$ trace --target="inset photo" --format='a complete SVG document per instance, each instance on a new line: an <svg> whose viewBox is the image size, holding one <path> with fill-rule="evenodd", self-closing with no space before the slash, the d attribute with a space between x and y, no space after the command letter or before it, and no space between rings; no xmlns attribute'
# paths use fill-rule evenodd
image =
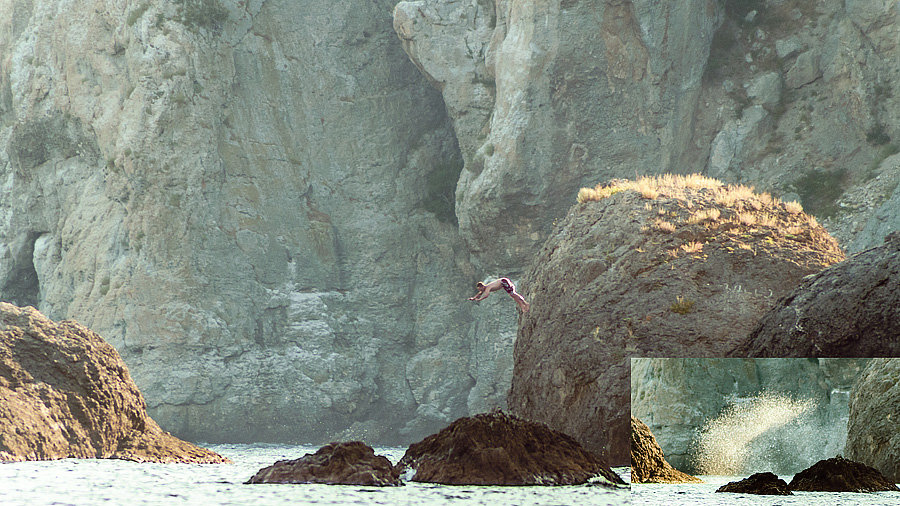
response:
<svg viewBox="0 0 900 506"><path fill-rule="evenodd" d="M636 504L724 504L734 501L737 493L754 504L773 504L775 494L777 504L900 504L900 430L896 424L900 416L900 359L838 358L632 358L631 363L631 495Z"/></svg>

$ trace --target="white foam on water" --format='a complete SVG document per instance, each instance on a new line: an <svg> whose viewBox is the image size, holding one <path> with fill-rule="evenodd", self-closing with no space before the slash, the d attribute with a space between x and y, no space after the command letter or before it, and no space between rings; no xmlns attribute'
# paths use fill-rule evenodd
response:
<svg viewBox="0 0 900 506"><path fill-rule="evenodd" d="M780 393L765 392L752 397L734 399L718 417L709 421L699 430L693 461L700 474L736 476L768 471L778 474L793 474L822 459L833 457L843 449L846 426L825 425L813 415L817 406L813 401L806 399L796 399Z"/></svg>

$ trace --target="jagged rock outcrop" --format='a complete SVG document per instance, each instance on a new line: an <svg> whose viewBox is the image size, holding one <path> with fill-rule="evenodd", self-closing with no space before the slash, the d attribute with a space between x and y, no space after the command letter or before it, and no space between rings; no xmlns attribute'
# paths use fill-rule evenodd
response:
<svg viewBox="0 0 900 506"><path fill-rule="evenodd" d="M513 381L508 402L513 412L545 423L574 437L615 465L628 465L629 374L627 357L713 357L726 355L753 327L759 318L803 277L844 258L833 238L794 204L785 204L745 188L729 187L702 177L669 177L617 182L581 192L583 203L575 205L534 260L522 286L532 308L522 320L516 345Z"/></svg>
<svg viewBox="0 0 900 506"><path fill-rule="evenodd" d="M573 438L541 424L525 420L500 412L493 412L458 419L439 432L411 445L396 467L401 474L409 470L415 471L411 481L461 485L568 485L583 484L598 477L606 483L624 485L620 478L592 454L581 447Z"/></svg>
<svg viewBox="0 0 900 506"><path fill-rule="evenodd" d="M877 357L900 356L900 253L900 232L892 232L880 246L861 252L802 281L793 291L778 302L741 345L732 352L732 356L755 357Z"/></svg>
<svg viewBox="0 0 900 506"><path fill-rule="evenodd" d="M313 454L308 454L299 459L279 461L271 466L261 469L245 483L249 484L280 483L291 483L295 484L312 483L372 486L399 486L403 485L398 474L389 460L383 456L376 456L372 448L359 441L331 443L321 448Z"/></svg>
<svg viewBox="0 0 900 506"><path fill-rule="evenodd" d="M391 25L392 2L235 2L228 0L177 2L48 1L7 0L0 9L0 299L33 305L54 319L74 318L102 334L119 350L146 397L149 411L168 431L209 441L318 440L328 442L337 434L398 443L424 436L467 413L505 405L516 314L497 303L479 309L465 302L475 281L488 274L474 271L455 225L453 194L462 160L440 97L407 59Z"/></svg>
<svg viewBox="0 0 900 506"><path fill-rule="evenodd" d="M0 461L43 460L66 458L113 458L149 462L220 463L229 462L227 458L174 437L162 430L146 413L144 399L131 379L126 366L114 348L95 333L74 321L54 322L30 307L21 308L0 301Z"/></svg>
<svg viewBox="0 0 900 506"><path fill-rule="evenodd" d="M900 438L896 426L896 421L900 415L900 359L891 359L879 358L872 361L861 374L853 388L850 399L850 407L845 454L847 458L873 467L882 473L893 483L900 482Z"/></svg>
<svg viewBox="0 0 900 506"><path fill-rule="evenodd" d="M756 473L742 480L731 482L717 489L716 492L726 492L765 495L793 495L786 482L771 472Z"/></svg>
<svg viewBox="0 0 900 506"><path fill-rule="evenodd" d="M631 415L631 483L701 483L700 479L682 472L674 468L668 463L653 434L645 424Z"/></svg>
<svg viewBox="0 0 900 506"><path fill-rule="evenodd" d="M579 2L488 0L468 3L413 0L397 3L393 23L409 57L442 93L457 133L465 165L458 188L458 212L463 235L484 264L519 268L531 247L549 233L548 223L564 212L566 194L594 181L634 175L634 171L672 171L681 167L702 167L708 175L730 182L751 184L775 194L799 197L812 213L824 219L837 238L857 251L878 244L886 231L881 224L898 219L897 208L881 206L896 188L898 127L893 120L900 112L899 65L900 13L895 3L788 0L771 4L760 2L678 2L583 0Z"/></svg>
<svg viewBox="0 0 900 506"><path fill-rule="evenodd" d="M709 441L720 448L710 448L712 456L722 457L724 452L730 462L729 473L746 474L767 469L782 475L792 474L818 460L844 451L851 387L867 364L869 359L700 359L658 358L654 359L631 359L631 413L645 422L656 437L670 464L681 470L692 473L703 473L698 429L724 414L730 406L744 406L748 408L736 423L743 426L742 430L723 434L724 441ZM807 405L809 409L789 419L789 403L785 399L798 401ZM781 397L766 401L765 393L777 394ZM782 415L781 422L773 422Z"/></svg>
<svg viewBox="0 0 900 506"><path fill-rule="evenodd" d="M399 1L394 10L394 26L409 56L442 94L458 137L465 164L457 188L457 211L461 234L481 265L502 272L521 269L551 232L553 222L565 213L571 195L580 187L616 176L633 175L635 167L663 170L680 165L689 144L702 87L701 80L712 37L720 22L721 10L717 3L701 0L669 2L587 0L575 2L550 0L481 0L477 2L443 2L436 0Z"/></svg>
<svg viewBox="0 0 900 506"><path fill-rule="evenodd" d="M894 482L888 479L876 469L861 463L839 457L820 461L809 468L796 474L788 485L792 491L850 492L900 491Z"/></svg>

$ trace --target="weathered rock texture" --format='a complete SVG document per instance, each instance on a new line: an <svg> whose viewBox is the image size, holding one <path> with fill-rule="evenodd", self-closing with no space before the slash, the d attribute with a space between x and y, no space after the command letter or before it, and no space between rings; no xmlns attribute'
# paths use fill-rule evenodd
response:
<svg viewBox="0 0 900 506"><path fill-rule="evenodd" d="M510 375L515 309L460 305L475 280L489 276L520 276L582 185L642 173L699 171L803 199L808 209L828 220L841 240L859 250L878 243L900 213L896 148L900 102L896 1L787 0L775 2L616 0L480 0L473 2L365 0L236 1L0 0L0 298L35 306L55 319L75 318L106 336L128 362L154 416L171 431L208 440L334 439L333 434L407 443L465 414L504 405ZM750 4L761 10L750 22L742 9Z"/></svg>
<svg viewBox="0 0 900 506"><path fill-rule="evenodd" d="M900 416L900 359L873 359L859 377L851 392L846 448L844 454L850 459L874 467L894 483L900 482L900 434L897 430L896 421Z"/></svg>
<svg viewBox="0 0 900 506"><path fill-rule="evenodd" d="M460 485L569 485L582 484L598 476L612 484L625 483L595 456L581 447L574 439L543 424L527 421L499 411L458 419L439 432L411 445L396 467L400 473L410 470L415 471L412 481Z"/></svg>
<svg viewBox="0 0 900 506"><path fill-rule="evenodd" d="M764 313L803 277L844 258L833 239L816 222L795 208L742 188L725 187L710 179L669 177L631 182L626 181L584 192L586 196L611 195L603 199L576 204L535 258L523 283L531 308L521 323L515 350L514 378L508 401L512 411L573 435L588 448L603 455L613 465L627 465L629 456L629 356L723 357L746 336Z"/></svg>
<svg viewBox="0 0 900 506"><path fill-rule="evenodd" d="M163 431L146 413L144 399L132 380L124 363L114 348L92 331L73 321L53 322L31 307L23 308L0 302L0 461L43 460L66 458L113 458L152 462L219 463L228 462L227 458L174 437Z"/></svg>
<svg viewBox="0 0 900 506"><path fill-rule="evenodd" d="M818 460L842 452L848 419L850 389L869 359L699 359L660 358L656 359L631 359L631 413L643 420L658 439L660 446L668 461L677 468L689 472L698 473L696 458L698 443L698 429L721 414L729 404L746 402L764 392L777 393L793 399L810 401L814 406L796 423L763 431L754 431L756 426L765 426L767 413L748 414L747 430L757 432L753 438L742 443L737 440L745 434L735 434L727 444L747 458L741 467L755 468L743 472L771 470L783 475L792 474Z"/></svg>
<svg viewBox="0 0 900 506"><path fill-rule="evenodd" d="M457 134L465 165L459 181L457 209L464 238L485 264L518 267L549 230L549 223L565 211L565 198L579 187L600 180L693 167L725 181L751 184L777 195L792 195L828 224L840 240L858 250L880 243L885 223L897 222L900 208L887 202L900 180L897 154L900 131L895 119L900 113L900 13L895 1L858 2L789 0L775 2L611 0L480 0L472 3L417 0L397 3L393 23L409 57L441 92Z"/></svg>
<svg viewBox="0 0 900 506"><path fill-rule="evenodd" d="M650 429L643 422L631 415L631 483L698 483L703 481L700 479L682 472L674 468L667 462L663 453Z"/></svg>
<svg viewBox="0 0 900 506"><path fill-rule="evenodd" d="M476 2L445 2L438 0L400 1L394 9L394 26L410 58L441 92L456 131L465 165L457 187L457 211L461 234L481 265L500 270L521 269L550 233L553 222L565 213L577 188L616 176L634 175L635 168L655 172L682 166L684 152L689 149L709 46L721 18L721 9L715 1L650 2L527 0L480 0Z"/></svg>
<svg viewBox="0 0 900 506"><path fill-rule="evenodd" d="M769 471L764 473L756 473L742 480L731 482L717 489L716 492L722 492L741 493L763 495L793 495L786 482Z"/></svg>
<svg viewBox="0 0 900 506"><path fill-rule="evenodd" d="M794 491L853 492L900 491L894 482L888 479L876 469L861 463L839 457L835 457L818 462L809 468L796 474L789 484L790 489Z"/></svg>
<svg viewBox="0 0 900 506"><path fill-rule="evenodd" d="M402 486L399 475L385 456L376 456L372 448L359 441L332 443L320 448L315 454L308 454L299 459L279 461L271 466L261 469L245 483L249 484L278 483L293 483L297 484L308 483L335 484L371 486Z"/></svg>
<svg viewBox="0 0 900 506"><path fill-rule="evenodd" d="M488 274L473 270L455 224L453 193L462 161L441 98L409 62L391 26L392 1L273 1L193 0L189 2L53 1L1 0L0 17L0 299L33 305L54 319L75 318L102 334L119 350L147 398L149 411L168 430L192 439L241 441L276 440L330 441L340 434L387 442L413 441L468 413L506 405L516 312L498 300L478 308L465 302L475 281Z"/></svg>
<svg viewBox="0 0 900 506"><path fill-rule="evenodd" d="M789 295L778 301L776 307L764 317L742 345L733 351L732 356L799 357L883 357L900 356L900 232L894 232L886 238L883 244L852 256L846 260L805 279Z"/></svg>

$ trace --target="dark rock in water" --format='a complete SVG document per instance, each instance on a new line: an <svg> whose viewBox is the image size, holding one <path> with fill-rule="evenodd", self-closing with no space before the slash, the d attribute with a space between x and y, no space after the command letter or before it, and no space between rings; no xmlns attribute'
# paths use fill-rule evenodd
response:
<svg viewBox="0 0 900 506"><path fill-rule="evenodd" d="M790 292L802 278L845 258L835 240L810 217L795 208L747 188L727 186L706 178L672 176L628 182L615 181L598 189L586 189L584 202L573 207L534 258L522 285L532 308L520 320L514 351L514 368L508 403L511 412L569 434L612 466L629 465L630 357L724 357L746 337L780 297Z"/></svg>
<svg viewBox="0 0 900 506"><path fill-rule="evenodd" d="M849 405L849 417L847 425L847 437L844 454L849 459L870 465L881 472L894 483L900 482L900 440L897 436L897 421L900 416L900 360L888 358L877 358L872 360L860 375L852 389Z"/></svg>
<svg viewBox="0 0 900 506"><path fill-rule="evenodd" d="M299 459L279 461L271 466L260 469L246 484L275 483L291 483L295 484L310 483L373 486L398 486L403 485L389 460L382 456L376 456L372 448L359 441L331 443L321 448L314 454L308 454Z"/></svg>
<svg viewBox="0 0 900 506"><path fill-rule="evenodd" d="M499 412L459 418L438 433L410 446L396 468L401 474L409 469L416 471L412 481L460 485L570 485L583 484L594 478L615 485L625 485L624 481L571 437L543 425Z"/></svg>
<svg viewBox="0 0 900 506"><path fill-rule="evenodd" d="M716 492L727 492L766 495L793 495L786 482L770 472L752 474L754 475L739 481L729 483L717 489Z"/></svg>
<svg viewBox="0 0 900 506"><path fill-rule="evenodd" d="M640 420L632 415L631 420L632 435L631 442L631 464L632 468L631 483L703 483L700 479L680 471L671 466L666 460L662 451L650 429Z"/></svg>
<svg viewBox="0 0 900 506"><path fill-rule="evenodd" d="M864 251L803 280L790 294L778 301L774 309L764 316L742 345L730 354L735 357L881 357L900 356L900 257L900 232L894 232L886 238L883 245Z"/></svg>
<svg viewBox="0 0 900 506"><path fill-rule="evenodd" d="M897 486L877 470L867 465L839 457L820 461L809 468L795 475L789 485L790 489L796 491L852 492L900 491Z"/></svg>
<svg viewBox="0 0 900 506"><path fill-rule="evenodd" d="M53 322L32 307L21 308L0 301L0 461L45 460L65 458L113 458L149 462L221 463L230 461L215 453L176 438L163 431L146 413L144 398L132 380L126 366L115 349L94 332L73 321Z"/></svg>

